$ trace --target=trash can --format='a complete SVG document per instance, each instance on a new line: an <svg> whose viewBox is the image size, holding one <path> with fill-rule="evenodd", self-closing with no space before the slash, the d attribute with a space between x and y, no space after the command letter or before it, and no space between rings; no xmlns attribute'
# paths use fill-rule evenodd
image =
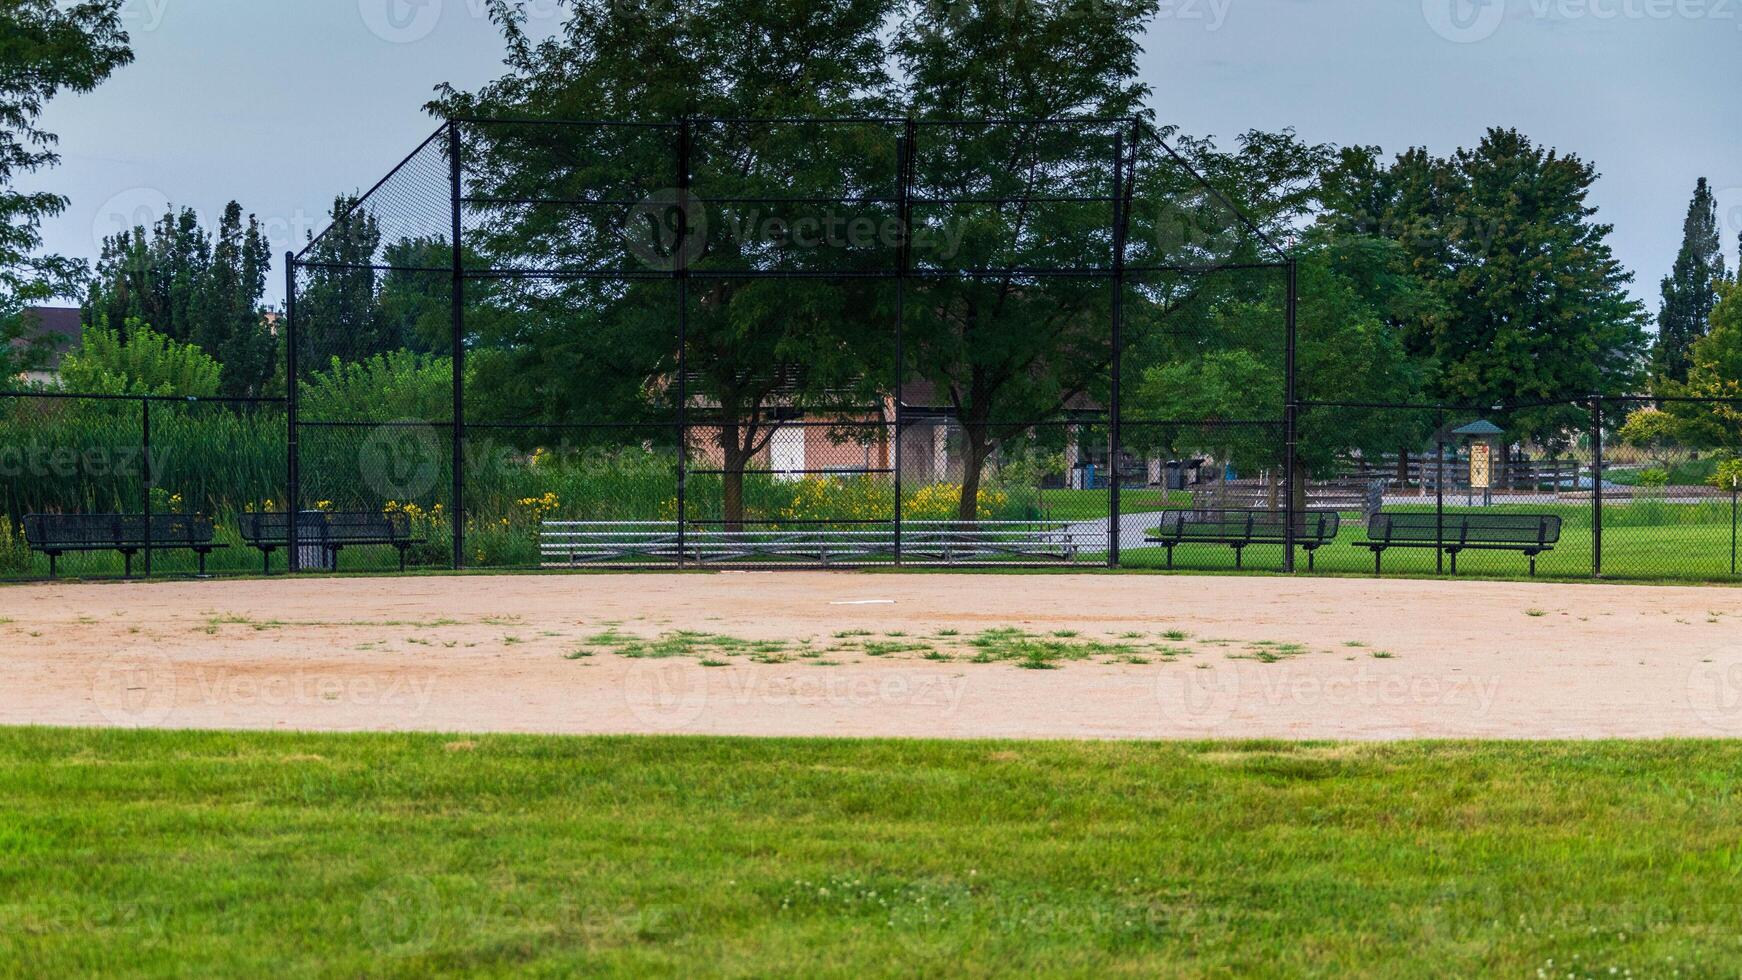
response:
<svg viewBox="0 0 1742 980"><path fill-rule="evenodd" d="M326 521L323 513L318 511L304 511L299 516L297 527L297 566L300 571L331 571L335 568L333 551L326 547Z"/></svg>

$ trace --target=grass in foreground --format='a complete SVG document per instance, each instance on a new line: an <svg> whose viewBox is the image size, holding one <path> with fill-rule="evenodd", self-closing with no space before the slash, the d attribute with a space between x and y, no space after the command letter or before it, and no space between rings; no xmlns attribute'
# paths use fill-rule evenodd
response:
<svg viewBox="0 0 1742 980"><path fill-rule="evenodd" d="M1733 975L1742 958L1734 914L1742 895L1742 834L1734 821L1742 746L1734 743L1458 744L1321 744L959 743L92 732L0 729L0 974L304 975L470 973L913 975L917 973L1537 975Z"/></svg>

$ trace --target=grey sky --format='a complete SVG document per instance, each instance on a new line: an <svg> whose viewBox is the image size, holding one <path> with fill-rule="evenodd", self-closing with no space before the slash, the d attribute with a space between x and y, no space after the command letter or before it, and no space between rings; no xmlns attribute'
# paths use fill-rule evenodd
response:
<svg viewBox="0 0 1742 980"><path fill-rule="evenodd" d="M1540 141L1595 161L1604 175L1593 196L1621 260L1638 274L1635 290L1655 313L1657 286L1679 245L1681 217L1697 176L1707 176L1719 190L1732 266L1742 214L1742 0L1165 0L1142 65L1161 120L1227 138L1247 129L1292 126L1312 141L1379 144L1390 153L1418 143L1440 153L1475 142L1489 125L1513 125ZM94 258L100 236L154 217L170 201L212 216L232 198L267 221L278 253L320 225L335 193L367 187L436 126L419 108L439 81L472 86L498 74L501 45L478 0L127 0L125 13L139 59L95 93L53 103L45 124L61 135L64 166L36 183L72 195L73 207L45 230L51 250ZM269 299L282 299L281 271L270 286ZM549 0L533 9L551 27Z"/></svg>

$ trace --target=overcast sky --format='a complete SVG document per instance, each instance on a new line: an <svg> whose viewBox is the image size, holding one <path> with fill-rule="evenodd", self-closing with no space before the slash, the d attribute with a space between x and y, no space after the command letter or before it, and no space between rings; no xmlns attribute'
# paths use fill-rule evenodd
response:
<svg viewBox="0 0 1742 980"><path fill-rule="evenodd" d="M1731 266L1742 217L1742 0L1163 0L1163 12L1149 33L1142 75L1154 88L1158 118L1194 133L1229 137L1248 129L1294 127L1310 141L1376 144L1391 152L1419 144L1441 154L1475 142L1489 125L1516 126L1540 142L1594 161L1603 175L1593 194L1620 258L1638 277L1633 288L1655 314L1658 282L1672 263L1688 198L1700 175L1719 189ZM102 236L156 218L170 201L214 217L233 198L267 222L278 254L320 226L335 193L366 188L437 126L420 108L440 81L471 87L500 73L501 43L476 0L127 0L124 11L138 59L92 95L61 98L46 113L46 127L62 136L63 167L36 183L72 196L72 208L45 229L50 250L94 258ZM550 0L540 0L534 15L552 28ZM282 300L282 271L273 277L268 299Z"/></svg>

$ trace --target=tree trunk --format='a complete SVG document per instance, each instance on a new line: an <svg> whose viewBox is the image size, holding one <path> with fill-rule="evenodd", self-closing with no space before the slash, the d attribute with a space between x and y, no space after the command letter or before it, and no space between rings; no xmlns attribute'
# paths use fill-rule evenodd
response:
<svg viewBox="0 0 1742 980"><path fill-rule="evenodd" d="M719 440L722 456L722 510L725 523L724 529L733 532L743 531L745 514L744 499L744 471L751 455L744 449L740 426L734 424L723 426L720 433Z"/></svg>
<svg viewBox="0 0 1742 980"><path fill-rule="evenodd" d="M983 427L966 427L965 432L967 445L964 452L962 490L958 511L958 520L965 522L972 522L978 520L978 497L986 459L989 455L988 437Z"/></svg>
<svg viewBox="0 0 1742 980"><path fill-rule="evenodd" d="M743 468L729 465L723 468L722 482L723 486L723 514L725 521L724 530L736 532L743 530L744 507L743 492Z"/></svg>

